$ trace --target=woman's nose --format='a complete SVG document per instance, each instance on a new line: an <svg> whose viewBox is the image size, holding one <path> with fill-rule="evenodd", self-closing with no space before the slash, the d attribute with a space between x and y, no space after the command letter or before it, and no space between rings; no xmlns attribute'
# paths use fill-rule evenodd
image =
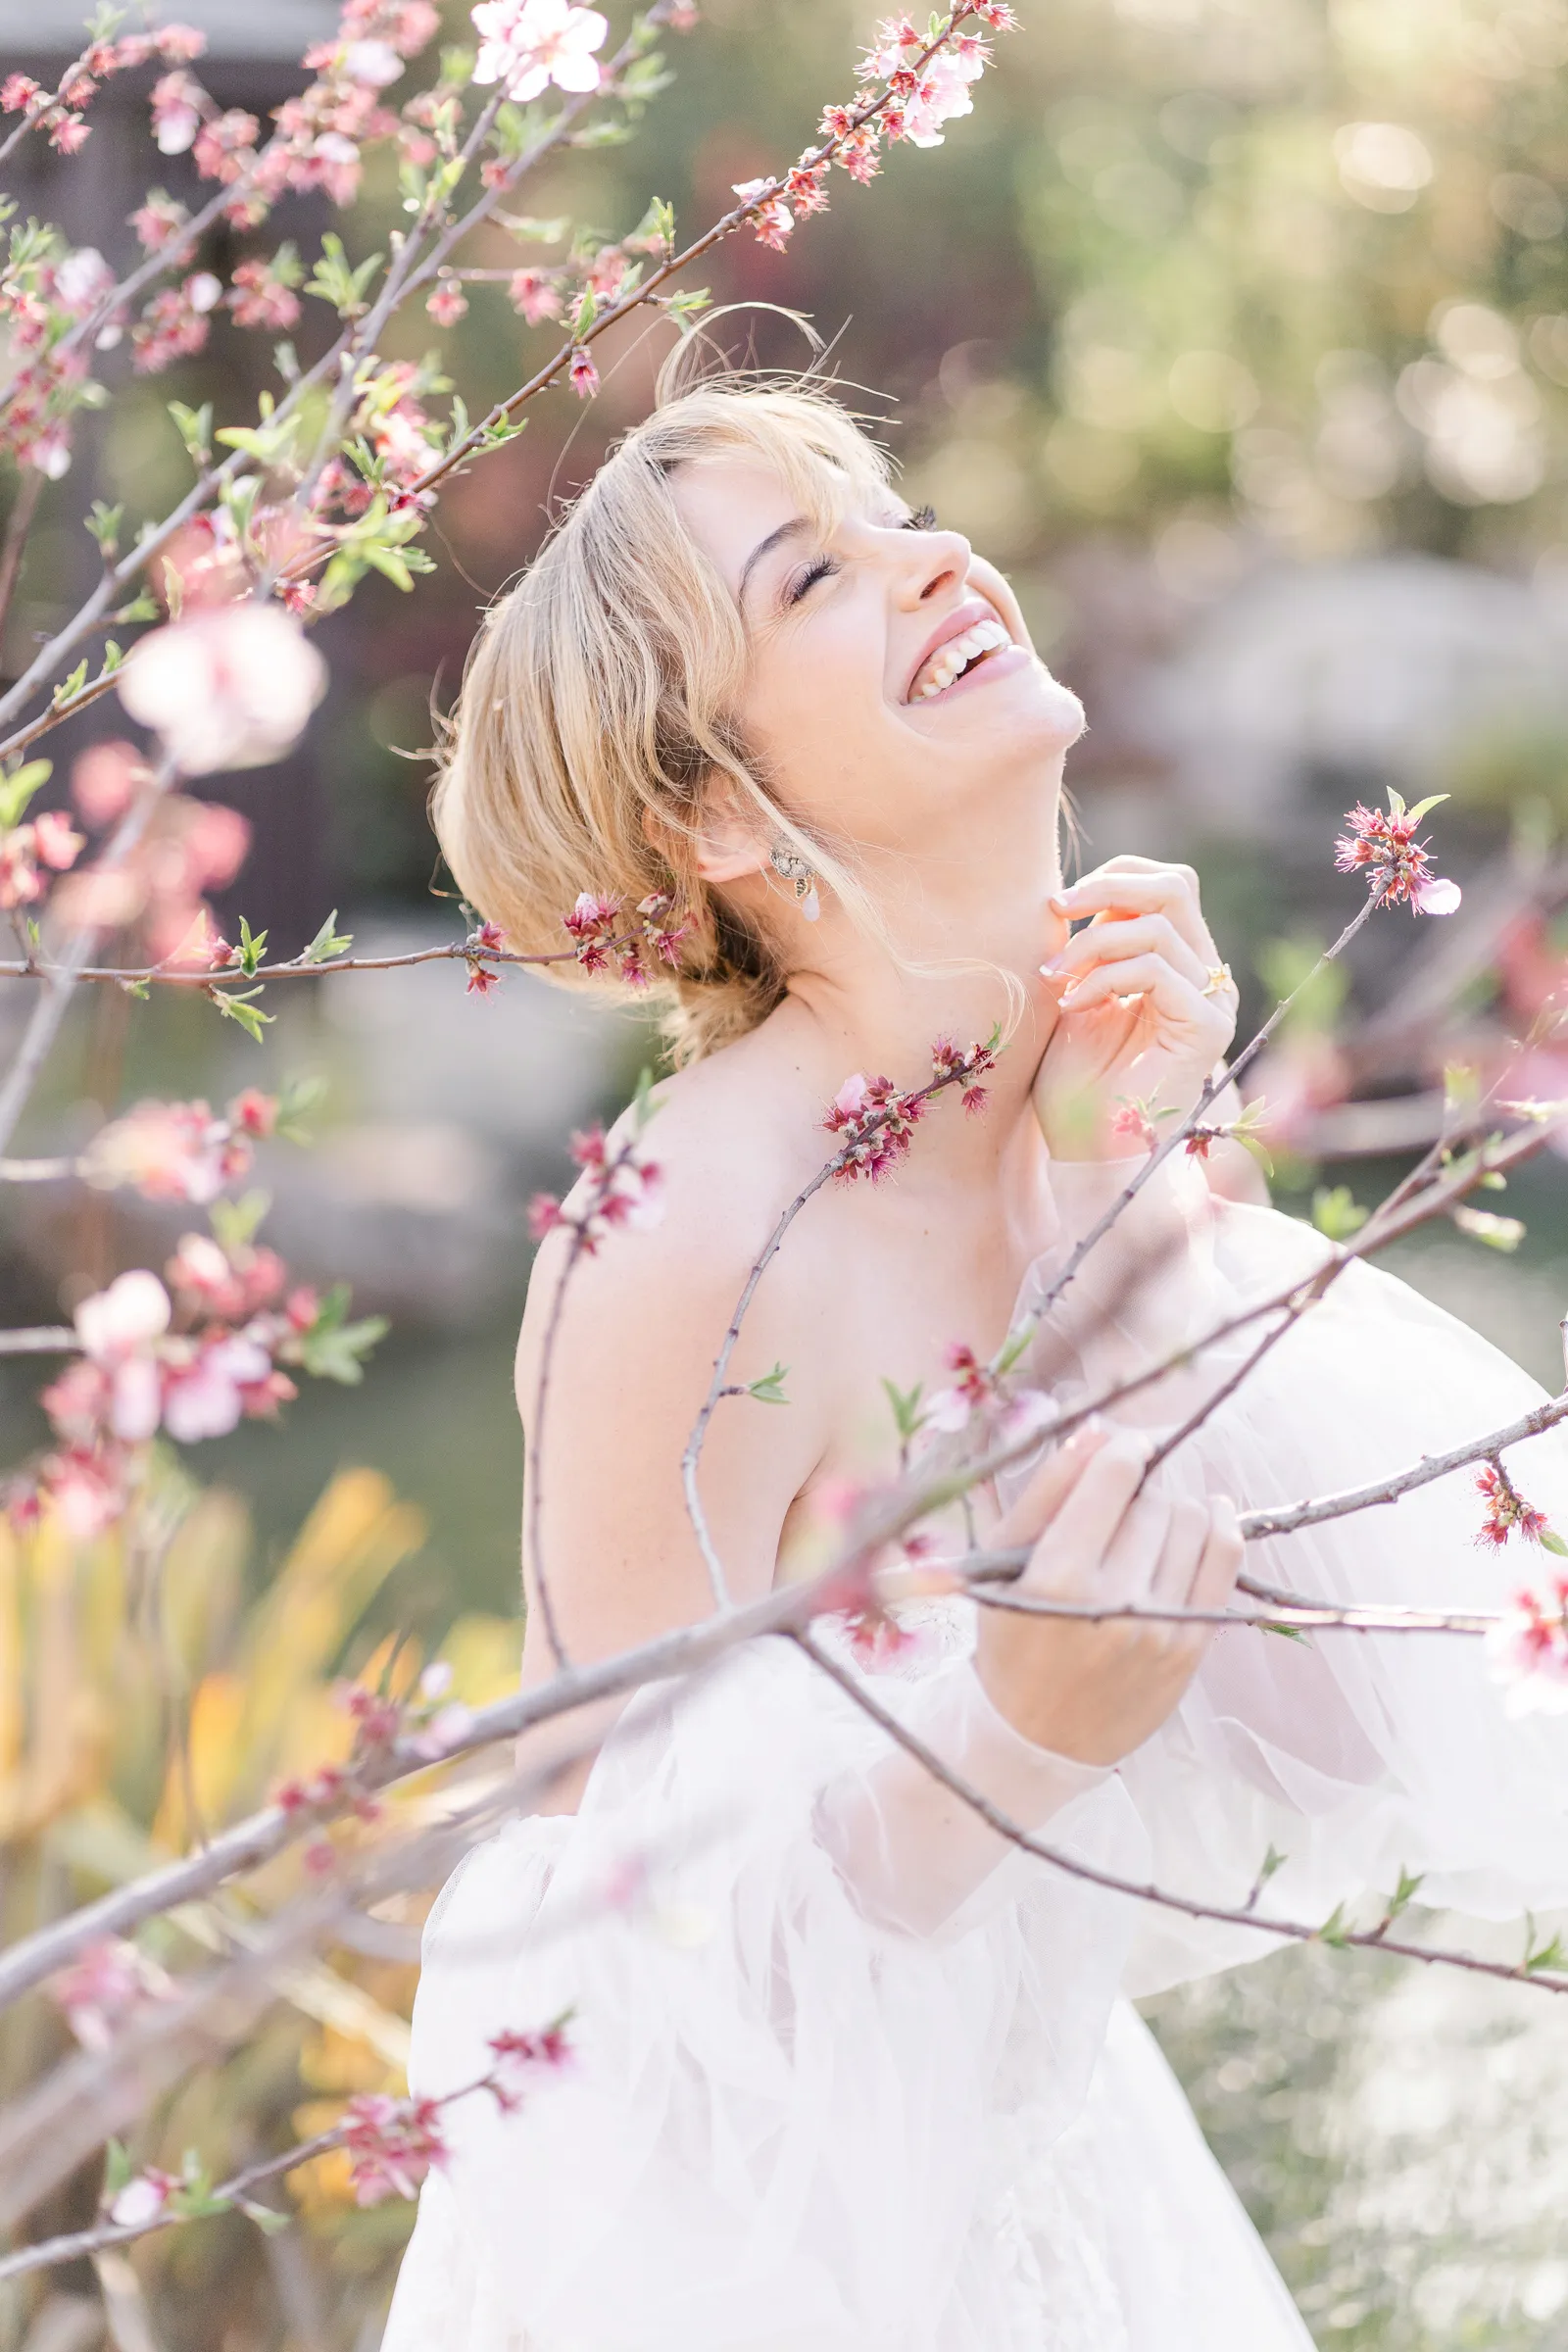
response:
<svg viewBox="0 0 1568 2352"><path fill-rule="evenodd" d="M956 530L903 531L898 537L906 544L907 551L903 567L902 600L910 610L929 602L946 590L963 590L973 556L969 542Z"/></svg>

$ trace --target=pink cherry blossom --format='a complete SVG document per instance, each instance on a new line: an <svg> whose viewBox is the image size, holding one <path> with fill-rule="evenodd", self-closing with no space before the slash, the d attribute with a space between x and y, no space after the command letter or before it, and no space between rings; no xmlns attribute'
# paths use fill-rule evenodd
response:
<svg viewBox="0 0 1568 2352"><path fill-rule="evenodd" d="M450 2155L441 2132L439 2104L430 2098L398 2100L382 2094L365 2094L348 2101L342 2140L348 2151L357 2205L373 2206L393 2195L413 2199L431 2167L441 2168Z"/></svg>
<svg viewBox="0 0 1568 2352"><path fill-rule="evenodd" d="M569 0L482 0L470 13L481 39L473 75L476 84L502 83L511 99L523 103L540 95L550 83L569 92L590 92L599 86L602 71L594 54L603 44L609 32L608 20L595 9L571 5Z"/></svg>
<svg viewBox="0 0 1568 2352"><path fill-rule="evenodd" d="M1544 1601L1528 1591L1518 1593L1514 1608L1487 1633L1486 1643L1494 1678L1506 1687L1505 1712L1514 1717L1532 1712L1568 1713L1568 1577L1553 1578L1551 1600Z"/></svg>
<svg viewBox="0 0 1568 2352"><path fill-rule="evenodd" d="M144 638L130 655L119 683L120 698L130 715L159 734L182 773L191 774L271 763L298 738L326 685L325 664L295 623L273 606L249 602L201 612Z"/></svg>
<svg viewBox="0 0 1568 2352"><path fill-rule="evenodd" d="M49 1980L48 1989L82 2047L97 2052L108 2050L116 2033L135 2011L151 2001L170 1997L175 1988L168 1973L126 1940L108 1936L88 1945L71 1965Z"/></svg>
<svg viewBox="0 0 1568 2352"><path fill-rule="evenodd" d="M550 274L535 269L521 269L513 275L508 290L509 301L529 325L547 318L559 318L563 314L564 298L561 286Z"/></svg>
<svg viewBox="0 0 1568 2352"><path fill-rule="evenodd" d="M164 76L154 85L150 100L156 142L161 153L171 155L183 153L191 148L202 124L204 94L192 76L177 69Z"/></svg>
<svg viewBox="0 0 1568 2352"><path fill-rule="evenodd" d="M1408 903L1413 913L1447 914L1457 909L1461 896L1458 886L1432 874L1428 845L1416 839L1420 821L1434 802L1427 801L1408 810L1397 794L1391 792L1389 810L1372 809L1359 803L1346 814L1347 833L1336 841L1335 864L1340 873L1364 872L1387 906Z"/></svg>
<svg viewBox="0 0 1568 2352"><path fill-rule="evenodd" d="M115 2226L122 2228L144 2228L160 2219L182 2184L178 2178L152 2167L122 2186L110 2206L108 2218Z"/></svg>
<svg viewBox="0 0 1568 2352"><path fill-rule="evenodd" d="M468 313L468 300L457 279L442 279L431 291L427 298L425 307L428 316L441 327L453 326Z"/></svg>
<svg viewBox="0 0 1568 2352"><path fill-rule="evenodd" d="M104 1396L103 1417L115 1439L133 1444L152 1436L162 1417L162 1378L154 1350L169 1329L172 1304L161 1281L147 1270L139 1269L121 1274L106 1290L82 1300L75 1310L74 1327L86 1360L100 1375Z"/></svg>

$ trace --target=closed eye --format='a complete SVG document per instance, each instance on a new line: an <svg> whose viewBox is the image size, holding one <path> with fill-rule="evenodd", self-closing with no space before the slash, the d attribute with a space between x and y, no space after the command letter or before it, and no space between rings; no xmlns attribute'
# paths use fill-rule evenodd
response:
<svg viewBox="0 0 1568 2352"><path fill-rule="evenodd" d="M840 564L831 557L824 555L815 559L790 581L786 594L786 603L792 606L798 604L816 582L837 572Z"/></svg>
<svg viewBox="0 0 1568 2352"><path fill-rule="evenodd" d="M912 530L927 531L937 528L937 520L933 507L927 504L914 512L905 519L902 527Z"/></svg>

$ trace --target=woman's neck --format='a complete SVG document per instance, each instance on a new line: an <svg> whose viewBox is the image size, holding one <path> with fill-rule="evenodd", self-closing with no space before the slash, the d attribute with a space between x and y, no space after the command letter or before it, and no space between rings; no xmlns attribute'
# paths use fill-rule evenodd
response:
<svg viewBox="0 0 1568 2352"><path fill-rule="evenodd" d="M779 1016L829 1091L854 1071L886 1076L900 1087L920 1086L930 1075L932 1046L944 1036L961 1048L985 1043L999 1027L1005 1046L987 1081L988 1116L932 1124L930 1151L972 1171L995 1162L1014 1140L1020 1118L1035 1128L1028 1102L1038 1063L1054 1022L1054 999L1040 977L1040 964L1061 945L1067 926L1048 904L1055 873L1044 884L1001 886L993 873L978 877L965 889L966 876L947 868L939 890L921 892L919 907L891 910L888 926L899 956L858 930L845 910L827 906L809 942L810 961L791 974L787 1003Z"/></svg>

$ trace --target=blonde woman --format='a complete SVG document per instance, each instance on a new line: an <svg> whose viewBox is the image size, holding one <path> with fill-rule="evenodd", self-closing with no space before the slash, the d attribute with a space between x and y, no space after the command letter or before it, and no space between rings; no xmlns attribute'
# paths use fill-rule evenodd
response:
<svg viewBox="0 0 1568 2352"><path fill-rule="evenodd" d="M1015 597L960 536L908 512L877 448L826 398L712 385L670 399L623 442L483 628L435 802L441 842L466 894L522 949L558 949L562 914L584 888L630 906L665 889L688 918L667 999L677 1062L648 1139L664 1174L663 1221L580 1259L564 1294L564 1235L540 1249L517 1358L518 1406L533 1439L550 1326L549 1417L529 1459L554 1627L576 1663L701 1617L712 1602L679 1470L734 1303L772 1223L829 1152L823 1110L852 1072L924 1080L934 1039L1008 1034L980 1117L939 1098L894 1182L827 1188L803 1212L758 1289L727 1378L742 1385L786 1364L788 1405L726 1401L702 1453L701 1498L734 1598L763 1595L845 1491L897 1467L883 1385L940 1391L953 1342L988 1356L1126 1178L1128 1141L1082 1114L1086 1089L1186 1111L1228 1044L1237 1002L1188 869L1127 857L1062 888L1058 797L1081 708L1033 652ZM789 1643L764 1642L695 1685L642 1693L549 1801L468 1857L429 1923L412 2086L437 2096L486 2073L490 2037L570 2015L571 2065L528 2083L514 2113L474 2095L445 2111L452 2161L430 2178L387 2334L388 2352L1282 2352L1310 2340L1127 1997L1254 1954L1266 1938L1135 1903L1007 1848ZM1108 1873L1237 1906L1273 1846L1280 1916L1310 1916L1424 1870L1432 1899L1489 1913L1568 1896L1563 1745L1505 1724L1473 1646L1099 1625L927 1604L868 1690L1014 1819ZM1056 1451L981 1525L1035 1548L1026 1587L1222 1608L1242 1557L1234 1507L1357 1485L1519 1413L1540 1392L1487 1346L1379 1273L1358 1267L1141 1492L1150 1440L1226 1374L1223 1348ZM1174 1158L1089 1260L1017 1375L1069 1398L1202 1331L1228 1300L1316 1263L1323 1244L1256 1202L1216 1198L1199 1162ZM1448 1480L1383 1513L1253 1547L1256 1571L1330 1598L1494 1599L1511 1581L1473 1550L1474 1497ZM1563 1455L1545 1439L1529 1455L1531 1499L1568 1504ZM534 1581L523 1674L556 1668Z"/></svg>

